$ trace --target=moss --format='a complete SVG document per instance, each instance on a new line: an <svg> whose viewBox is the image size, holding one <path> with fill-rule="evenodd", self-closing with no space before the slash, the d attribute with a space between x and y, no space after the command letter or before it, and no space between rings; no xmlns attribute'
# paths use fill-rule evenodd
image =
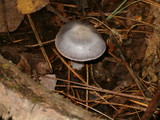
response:
<svg viewBox="0 0 160 120"><path fill-rule="evenodd" d="M7 69L9 68L9 64L0 64L0 68Z"/></svg>
<svg viewBox="0 0 160 120"><path fill-rule="evenodd" d="M31 101L34 103L42 102L43 101L42 97L37 96L33 96L35 97L32 97Z"/></svg>

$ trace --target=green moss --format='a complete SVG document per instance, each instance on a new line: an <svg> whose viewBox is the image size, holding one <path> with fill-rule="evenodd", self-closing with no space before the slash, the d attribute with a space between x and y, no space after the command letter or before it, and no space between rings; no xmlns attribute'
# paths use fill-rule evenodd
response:
<svg viewBox="0 0 160 120"><path fill-rule="evenodd" d="M19 90L20 88L20 86L18 85L12 85L8 86L8 88L13 89Z"/></svg>
<svg viewBox="0 0 160 120"><path fill-rule="evenodd" d="M0 68L7 69L9 68L9 64L0 64Z"/></svg>
<svg viewBox="0 0 160 120"><path fill-rule="evenodd" d="M29 99L27 100L31 100L33 103L42 102L43 101L42 97L36 95L34 92L24 85L18 85L13 82L11 83L13 84L8 84L7 82L3 82L4 85L5 83L5 86L14 91L16 91L20 93L27 98Z"/></svg>
<svg viewBox="0 0 160 120"><path fill-rule="evenodd" d="M43 101L41 97L37 96L33 96L35 97L32 97L31 101L34 103L42 102Z"/></svg>

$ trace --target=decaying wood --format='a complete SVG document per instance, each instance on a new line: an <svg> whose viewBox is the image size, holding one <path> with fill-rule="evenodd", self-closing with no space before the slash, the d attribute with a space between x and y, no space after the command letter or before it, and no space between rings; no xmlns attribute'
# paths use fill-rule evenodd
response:
<svg viewBox="0 0 160 120"><path fill-rule="evenodd" d="M98 120L98 118L95 118L92 113L90 113L66 100L61 96L55 93L49 92L42 86L39 84L33 81L30 77L18 70L16 66L11 63L3 58L4 57L0 56L0 116L7 120L11 117L14 120L74 120Z"/></svg>
<svg viewBox="0 0 160 120"><path fill-rule="evenodd" d="M148 106L147 110L145 112L141 118L141 120L150 120L150 119L155 111L158 107L160 103L160 85L158 85L157 89L153 98L152 99L152 100Z"/></svg>

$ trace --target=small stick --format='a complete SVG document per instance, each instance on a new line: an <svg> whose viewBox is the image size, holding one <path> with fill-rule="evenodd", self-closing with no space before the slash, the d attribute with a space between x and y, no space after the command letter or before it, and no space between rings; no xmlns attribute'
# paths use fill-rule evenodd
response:
<svg viewBox="0 0 160 120"><path fill-rule="evenodd" d="M86 80L88 86L89 84L89 67L87 63L86 65ZM90 90L86 89L86 109L88 109L88 106L87 108L88 105L89 95L89 91Z"/></svg>
<svg viewBox="0 0 160 120"><path fill-rule="evenodd" d="M30 15L28 13L27 15L28 19L34 33L38 43L40 46L42 43L40 37L38 34L38 33L34 24L32 20ZM48 57L43 46L40 47L40 48L43 55L45 59L48 63L51 70L52 70L52 66Z"/></svg>
<svg viewBox="0 0 160 120"><path fill-rule="evenodd" d="M125 97L130 98L138 99L143 100L151 101L151 99L150 98L146 98L139 96L128 94L118 92L114 91L112 91L104 89L91 86L89 86L83 85L87 87L78 86L72 85L70 87L76 88L79 89L86 89L98 92L106 93L116 95ZM66 85L58 85L56 86L62 87L66 87Z"/></svg>
<svg viewBox="0 0 160 120"><path fill-rule="evenodd" d="M29 45L25 45L25 47L32 47L30 48L40 46L41 47L43 45L54 42L56 40L52 39L54 40L48 40L50 41L43 42L39 44Z"/></svg>
<svg viewBox="0 0 160 120"><path fill-rule="evenodd" d="M60 5L58 4L65 6L66 7L77 8L77 5L68 4L58 3L54 2L50 2L50 3L56 5Z"/></svg>
<svg viewBox="0 0 160 120"><path fill-rule="evenodd" d="M78 77L82 82L86 84L86 83L83 78L78 75L67 63L59 54L56 50L52 49L54 52L60 59L68 68L69 69L74 73L74 75Z"/></svg>
<svg viewBox="0 0 160 120"><path fill-rule="evenodd" d="M71 84L70 80L71 82L71 71L72 70L68 69L68 77L67 90L67 94L69 94L70 86L70 82ZM70 62L70 60L68 64L70 66L71 65Z"/></svg>
<svg viewBox="0 0 160 120"><path fill-rule="evenodd" d="M91 107L87 106L84 104L80 102L76 102L79 104L87 107L90 107L88 108L102 115L111 120L115 120L114 119L107 115Z"/></svg>
<svg viewBox="0 0 160 120"><path fill-rule="evenodd" d="M160 103L160 84L157 88L155 95L152 100L148 106L147 110L145 112L141 118L141 120L149 120L156 109Z"/></svg>
<svg viewBox="0 0 160 120"><path fill-rule="evenodd" d="M145 99L146 103L148 103L148 100L147 102L146 97L140 85L138 78L135 73L132 69L128 64L125 59L125 58L121 52L120 49L116 48L118 49L120 54L121 54L121 57L123 61L119 60L119 58L118 58L113 54L110 52L108 53L115 58L115 59L119 61L124 65L125 65L125 66L129 72L131 76L132 76L134 80L142 95Z"/></svg>

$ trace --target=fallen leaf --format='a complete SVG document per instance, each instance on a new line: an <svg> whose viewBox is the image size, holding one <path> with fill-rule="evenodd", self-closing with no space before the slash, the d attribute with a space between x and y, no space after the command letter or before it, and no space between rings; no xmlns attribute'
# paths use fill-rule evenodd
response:
<svg viewBox="0 0 160 120"><path fill-rule="evenodd" d="M0 29L1 27L0 32L11 32L17 29L17 28L20 24L24 17L25 16L21 14L18 10L16 6L16 1L14 0L3 0L5 1L1 2L3 4L0 4Z"/></svg>
<svg viewBox="0 0 160 120"><path fill-rule="evenodd" d="M17 7L19 11L23 14L29 14L37 11L44 7L48 4L49 4L49 0L17 0Z"/></svg>

